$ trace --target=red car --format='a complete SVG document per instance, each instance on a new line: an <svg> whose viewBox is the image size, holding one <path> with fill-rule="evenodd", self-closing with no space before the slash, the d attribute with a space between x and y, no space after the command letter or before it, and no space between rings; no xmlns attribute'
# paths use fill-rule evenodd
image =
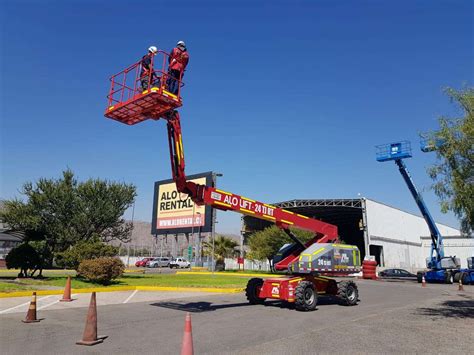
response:
<svg viewBox="0 0 474 355"><path fill-rule="evenodd" d="M154 258L150 257L145 257L147 258L144 258L140 260L138 260L135 264L136 267L145 267L148 261L152 260Z"/></svg>

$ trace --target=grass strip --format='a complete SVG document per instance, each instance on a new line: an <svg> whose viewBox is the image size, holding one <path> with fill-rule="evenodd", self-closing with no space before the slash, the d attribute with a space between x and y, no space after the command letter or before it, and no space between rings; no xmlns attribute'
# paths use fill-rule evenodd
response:
<svg viewBox="0 0 474 355"><path fill-rule="evenodd" d="M120 278L114 281L109 285L105 286L98 283L89 282L75 277L72 278L72 288L77 290L98 287L103 288L111 287L109 288L124 286L140 286L182 288L202 288L233 289L238 288L240 289L245 287L249 278L248 276L233 277L229 277L225 275L213 274L215 275L192 273L194 274L144 274L125 274ZM33 289L41 290L41 289L54 287L63 288L66 282L67 275L53 275L51 274L43 279L20 279L14 283L1 282L1 278L6 279L3 275L0 278L1 284L5 285L3 289L0 289L0 292L9 292Z"/></svg>
<svg viewBox="0 0 474 355"><path fill-rule="evenodd" d="M5 293L13 292L16 291L29 290L30 288L29 286L19 285L14 283L6 282L0 282L0 292Z"/></svg>

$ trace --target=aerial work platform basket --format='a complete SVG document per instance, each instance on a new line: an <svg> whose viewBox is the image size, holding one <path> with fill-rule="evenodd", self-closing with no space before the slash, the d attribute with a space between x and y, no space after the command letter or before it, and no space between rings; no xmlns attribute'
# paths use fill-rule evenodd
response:
<svg viewBox="0 0 474 355"><path fill-rule="evenodd" d="M107 96L108 102L104 115L109 118L113 119L128 125L133 125L148 119L153 119L157 120L167 112L182 106L181 91L183 84L181 78L177 78L171 75L168 70L169 54L159 49L156 55L149 57L151 58L150 71L146 74L142 69L141 60L133 64L110 78L110 90ZM174 92L170 89L177 88Z"/></svg>
<svg viewBox="0 0 474 355"><path fill-rule="evenodd" d="M411 144L409 141L401 141L393 143L380 145L376 146L376 161L383 162L393 160L399 160L412 157L412 153Z"/></svg>
<svg viewBox="0 0 474 355"><path fill-rule="evenodd" d="M445 138L438 137L435 135L424 134L421 136L420 143L420 147L421 151L425 152L432 152L437 150L443 146L446 142Z"/></svg>

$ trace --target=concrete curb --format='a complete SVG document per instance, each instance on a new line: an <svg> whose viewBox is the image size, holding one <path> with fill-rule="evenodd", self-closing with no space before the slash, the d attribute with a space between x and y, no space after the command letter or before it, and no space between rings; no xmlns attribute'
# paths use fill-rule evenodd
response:
<svg viewBox="0 0 474 355"><path fill-rule="evenodd" d="M243 291L243 288L232 288L227 289L215 288L171 287L161 286L116 286L114 287L104 287L88 288L72 289L72 293L77 294L77 293L106 292L135 291L135 290L146 291L163 291L186 292L198 292L221 293L238 293ZM62 290L32 290L30 291L4 292L0 292L0 298L7 298L31 296L33 291L40 295L62 295L64 291Z"/></svg>
<svg viewBox="0 0 474 355"><path fill-rule="evenodd" d="M233 276L262 277L277 278L281 277L285 277L287 275L275 274L268 274L246 273L235 273L219 272L215 272L214 275L223 276ZM181 271L177 271L176 274L185 275L211 275L214 273L210 272L203 272Z"/></svg>
<svg viewBox="0 0 474 355"><path fill-rule="evenodd" d="M244 288L209 288L187 287L176 287L154 286L137 286L135 289L143 291L168 291L181 292L179 291L186 292L198 292L219 293L238 293L244 291Z"/></svg>

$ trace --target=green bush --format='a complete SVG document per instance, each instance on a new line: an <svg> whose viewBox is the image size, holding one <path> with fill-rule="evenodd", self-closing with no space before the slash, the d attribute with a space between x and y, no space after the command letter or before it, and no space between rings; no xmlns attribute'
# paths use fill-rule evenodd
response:
<svg viewBox="0 0 474 355"><path fill-rule="evenodd" d="M103 284L109 284L113 280L119 277L124 273L125 267L123 263L119 258L109 257L103 257L90 260L83 260L80 264L78 268L78 276L92 282L95 282Z"/></svg>
<svg viewBox="0 0 474 355"><path fill-rule="evenodd" d="M6 257L6 265L8 269L14 268L18 268L21 270L18 277L28 277L28 269L33 271L41 267L41 261L40 257L37 252L32 246L27 243L23 243L16 247L11 250Z"/></svg>
<svg viewBox="0 0 474 355"><path fill-rule="evenodd" d="M68 250L60 253L56 253L56 263L59 267L66 268L71 268L77 270L80 264L83 260L89 260L104 257L112 257L117 256L119 248L105 244L99 241L83 241L76 244Z"/></svg>

